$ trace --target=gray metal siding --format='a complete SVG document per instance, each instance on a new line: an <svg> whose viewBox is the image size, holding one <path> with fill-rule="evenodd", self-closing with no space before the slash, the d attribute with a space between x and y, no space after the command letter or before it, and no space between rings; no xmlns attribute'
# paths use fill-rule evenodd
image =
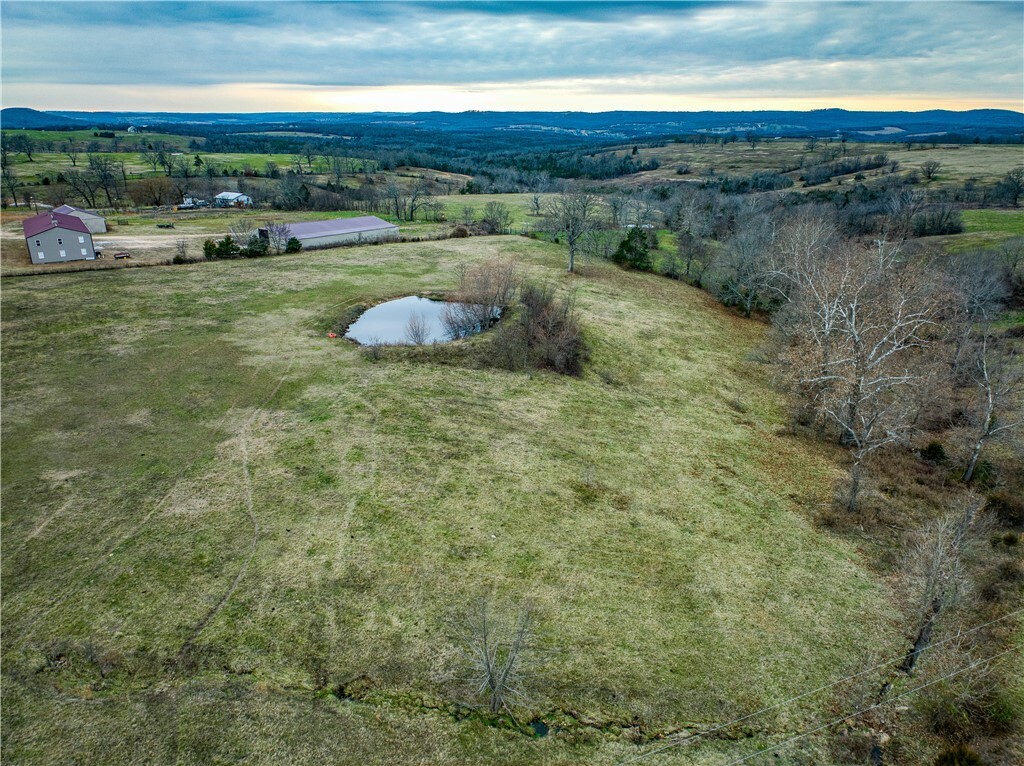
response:
<svg viewBox="0 0 1024 766"><path fill-rule="evenodd" d="M306 238L299 237L304 249L324 248L338 245L397 239L399 235L398 227L365 231Z"/></svg>
<svg viewBox="0 0 1024 766"><path fill-rule="evenodd" d="M83 221L91 233L105 233L107 229L104 217L100 217L74 212L69 214Z"/></svg>
<svg viewBox="0 0 1024 766"><path fill-rule="evenodd" d="M95 258L95 250L90 234L59 228L55 228L35 236L26 238L26 243L29 249L31 262L35 264L48 264L79 260L91 260ZM64 257L60 255L64 250ZM80 242L80 237L85 242Z"/></svg>

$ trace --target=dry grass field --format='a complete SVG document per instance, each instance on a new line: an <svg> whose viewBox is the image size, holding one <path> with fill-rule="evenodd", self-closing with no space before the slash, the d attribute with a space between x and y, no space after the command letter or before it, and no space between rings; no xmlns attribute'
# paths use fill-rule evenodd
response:
<svg viewBox="0 0 1024 766"><path fill-rule="evenodd" d="M671 143L658 147L640 147L638 157L642 162L655 157L660 164L659 168L618 179L613 183L630 187L643 187L655 182L665 183L698 180L707 175L749 175L758 171L787 171L795 180L799 173L791 170L800 166L801 159L807 164L824 149L839 148L839 144L818 143L812 151L803 140L781 139L762 141L753 146L743 141L726 144L695 145L686 143ZM924 182L923 188L962 184L970 179L985 184L995 183L1011 169L1024 165L1024 147L1018 144L976 145L914 144L911 149L905 144L851 142L845 145L849 154L874 155L884 153L892 160L899 162L898 175L904 176L914 170L920 171L924 162L938 161L941 165L934 179ZM867 177L878 176L883 170L865 171ZM619 156L631 154L631 147L615 152ZM686 167L686 174L680 175L677 170Z"/></svg>
<svg viewBox="0 0 1024 766"><path fill-rule="evenodd" d="M868 656L896 656L906 649L887 587L852 544L816 526L813 517L843 473L837 453L788 434L784 402L753 355L765 332L685 285L596 263L567 278L563 248L514 236L343 249L247 261L20 277L3 281L3 761L11 764L121 763L610 764L649 750L660 736L737 717L837 679ZM463 363L442 351L395 350L375 359L325 332L349 308L386 297L451 288L458 265L498 256L514 258L533 278L575 291L593 356L583 379L502 371ZM454 626L484 594L506 615L527 599L537 606L537 632L526 698L512 719L489 719L474 708ZM780 707L722 738L652 757L645 763L719 764L785 738L833 704L827 692ZM796 749L816 764L832 762L814 737ZM547 738L528 737L521 726L537 717L553 727Z"/></svg>

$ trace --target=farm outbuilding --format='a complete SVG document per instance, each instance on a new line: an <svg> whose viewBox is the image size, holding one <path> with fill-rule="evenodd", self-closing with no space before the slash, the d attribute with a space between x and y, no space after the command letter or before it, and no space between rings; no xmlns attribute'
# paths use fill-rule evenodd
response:
<svg viewBox="0 0 1024 766"><path fill-rule="evenodd" d="M65 204L53 209L52 212L63 215L67 215L81 219L86 225L91 233L105 233L107 230L105 219L102 215L94 212L78 208Z"/></svg>
<svg viewBox="0 0 1024 766"><path fill-rule="evenodd" d="M252 199L247 195L237 192L228 192L226 191L219 194L214 197L214 207L250 207L253 203Z"/></svg>
<svg viewBox="0 0 1024 766"><path fill-rule="evenodd" d="M45 264L79 260L94 260L96 255L91 233L83 220L74 216L51 212L30 217L23 221L23 229L32 264Z"/></svg>
<svg viewBox="0 0 1024 766"><path fill-rule="evenodd" d="M302 244L304 249L330 247L338 245L391 240L397 239L399 235L399 227L375 216L363 216L351 218L344 218L288 224L288 236L297 238ZM266 228L261 228L258 235L264 238L270 237Z"/></svg>

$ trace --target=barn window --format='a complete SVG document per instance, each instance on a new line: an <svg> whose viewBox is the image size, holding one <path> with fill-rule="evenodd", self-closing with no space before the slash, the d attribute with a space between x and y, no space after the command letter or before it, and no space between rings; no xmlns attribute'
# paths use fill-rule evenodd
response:
<svg viewBox="0 0 1024 766"><path fill-rule="evenodd" d="M43 252L38 252L37 255L38 259L43 260L45 259L45 253Z"/></svg>
<svg viewBox="0 0 1024 766"><path fill-rule="evenodd" d="M87 255L87 250L86 248L82 248L81 251L82 256Z"/></svg>
<svg viewBox="0 0 1024 766"><path fill-rule="evenodd" d="M63 243L63 242L62 238L58 238L57 241L58 245L62 245Z"/></svg>
<svg viewBox="0 0 1024 766"><path fill-rule="evenodd" d="M38 239L35 240L35 245L38 247L42 246L41 245L41 241Z"/></svg>
<svg viewBox="0 0 1024 766"><path fill-rule="evenodd" d="M66 251L64 250L60 250L60 257L66 257Z"/></svg>
<svg viewBox="0 0 1024 766"><path fill-rule="evenodd" d="M78 240L80 244L85 242L85 240L84 236L79 236Z"/></svg>

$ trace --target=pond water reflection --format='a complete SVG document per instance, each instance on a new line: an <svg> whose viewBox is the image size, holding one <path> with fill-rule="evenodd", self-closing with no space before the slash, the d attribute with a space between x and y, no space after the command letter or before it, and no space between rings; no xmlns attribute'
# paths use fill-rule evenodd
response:
<svg viewBox="0 0 1024 766"><path fill-rule="evenodd" d="M380 304L367 310L346 330L345 337L354 340L362 345L431 344L446 342L478 333L491 324L500 314L500 310L473 304L449 302L414 296L409 296Z"/></svg>

